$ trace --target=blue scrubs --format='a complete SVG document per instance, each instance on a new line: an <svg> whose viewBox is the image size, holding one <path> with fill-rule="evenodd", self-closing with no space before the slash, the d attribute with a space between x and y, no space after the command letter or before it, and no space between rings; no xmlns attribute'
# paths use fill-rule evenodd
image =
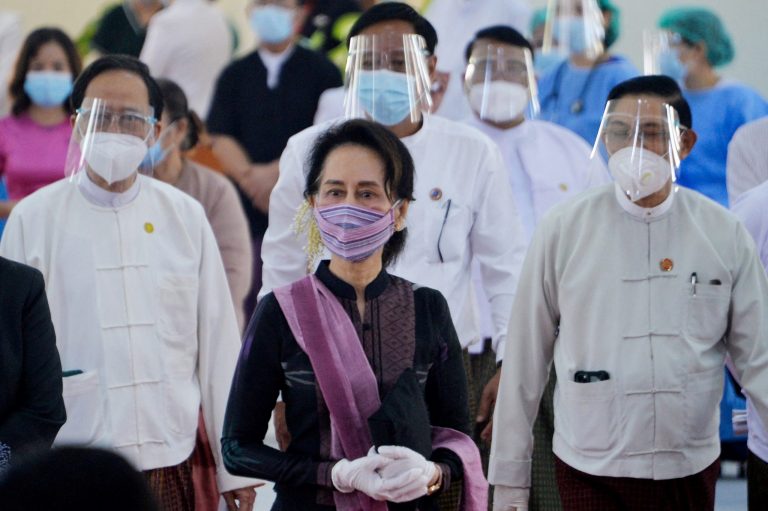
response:
<svg viewBox="0 0 768 511"><path fill-rule="evenodd" d="M728 145L735 132L741 125L764 116L768 115L768 103L753 89L738 83L722 82L711 89L698 91L684 90L684 95L691 107L694 131L698 134L697 143L688 157L682 161L678 183L689 188L696 190L728 208L728 197L726 185L726 166Z"/></svg>
<svg viewBox="0 0 768 511"><path fill-rule="evenodd" d="M569 60L562 63L552 71L541 78L539 82L539 95L541 107L540 119L556 123L576 133L586 140L589 145L594 144L603 115L608 94L615 85L639 75L638 70L625 58L618 56L612 56L592 69L573 66Z"/></svg>

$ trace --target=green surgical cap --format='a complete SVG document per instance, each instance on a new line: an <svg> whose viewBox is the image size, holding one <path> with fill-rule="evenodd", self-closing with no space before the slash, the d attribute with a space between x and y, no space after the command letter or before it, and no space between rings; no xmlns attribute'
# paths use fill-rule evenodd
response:
<svg viewBox="0 0 768 511"><path fill-rule="evenodd" d="M619 37L619 22L620 14L618 9L611 0L598 0L598 5L601 11L609 11L611 14L611 21L605 32L605 39L604 43L606 48L611 47Z"/></svg>
<svg viewBox="0 0 768 511"><path fill-rule="evenodd" d="M663 14L659 21L659 27L678 34L684 39L693 43L704 42L707 48L707 59L712 66L720 66L728 63L734 58L734 51L731 39L717 15L707 9L690 7L672 9Z"/></svg>
<svg viewBox="0 0 768 511"><path fill-rule="evenodd" d="M547 11L547 7L535 10L532 15L529 27L531 35L536 29L536 28L546 23Z"/></svg>

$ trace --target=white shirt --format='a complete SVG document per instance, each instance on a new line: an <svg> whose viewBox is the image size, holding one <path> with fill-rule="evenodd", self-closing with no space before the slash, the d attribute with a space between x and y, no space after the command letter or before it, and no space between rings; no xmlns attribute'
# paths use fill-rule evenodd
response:
<svg viewBox="0 0 768 511"><path fill-rule="evenodd" d="M531 12L527 2L520 0L432 0L424 14L438 33L438 43L435 51L438 71L450 73L449 83L437 114L456 120L463 120L472 114L464 94L463 81L465 66L465 48L479 30L495 25L509 25L523 34L527 33Z"/></svg>
<svg viewBox="0 0 768 511"><path fill-rule="evenodd" d="M222 464L220 441L226 404L240 346L239 334L226 277L213 233L199 203L182 192L160 181L139 175L135 200L114 206L100 206L85 197L95 197L66 178L43 188L21 201L10 215L0 246L2 256L36 267L43 273L63 369L83 371L78 375L64 378L63 393L68 419L57 438L56 444L73 443L109 447L130 460L140 471L176 465L188 458L194 448L201 402L210 442L217 465L217 479L221 492L250 485L248 480L228 475ZM110 199L101 195L99 204Z"/></svg>
<svg viewBox="0 0 768 511"><path fill-rule="evenodd" d="M347 89L343 86L325 89L320 96L314 119L314 124L319 124L343 117L345 112L344 102Z"/></svg>
<svg viewBox="0 0 768 511"><path fill-rule="evenodd" d="M410 206L407 219L407 239L404 251L389 270L393 274L418 284L439 290L446 298L459 339L464 347L481 340L472 293L470 263L473 257L479 261L483 277L483 286L490 300L494 327L494 347L500 358L504 337L525 247L521 228L498 148L482 133L464 125L435 116L425 118L421 129L413 135L401 139L412 155L415 165L414 201ZM269 225L262 244L263 286L260 295L301 278L306 272L305 237L299 238L293 234L292 225L305 185L304 163L318 134L334 123L330 122L304 130L290 139L280 161L280 176L270 198ZM436 201L429 196L434 190Z"/></svg>
<svg viewBox="0 0 768 511"><path fill-rule="evenodd" d="M754 239L763 265L768 271L768 176L766 176L767 181L741 195L737 201L732 204L732 210L741 220ZM751 399L747 399L747 416L749 432L747 445L750 450L764 461L768 462L768 430L756 411Z"/></svg>
<svg viewBox="0 0 768 511"><path fill-rule="evenodd" d="M296 47L292 45L280 53L273 53L263 48L257 50L260 58L267 72L267 85L271 90L277 87L279 83L280 73L282 66L291 55Z"/></svg>
<svg viewBox="0 0 768 511"><path fill-rule="evenodd" d="M231 58L232 44L232 35L224 15L217 7L207 0L175 0L172 4L152 17L148 26L146 38L139 58L147 64L153 77L170 79L178 84L186 94L190 108L203 117L207 116L216 80Z"/></svg>
<svg viewBox="0 0 768 511"><path fill-rule="evenodd" d="M727 167L726 172L728 196L731 205L742 194L768 180L768 116L741 126L735 133L728 146Z"/></svg>
<svg viewBox="0 0 768 511"><path fill-rule="evenodd" d="M7 92L7 85L12 79L13 68L16 61L18 52L23 42L24 34L22 19L18 13L4 9L0 9L0 83L4 84L3 90L0 93L0 117L4 117L11 108L11 102Z"/></svg>
<svg viewBox="0 0 768 511"><path fill-rule="evenodd" d="M739 379L763 420L768 417L768 283L749 234L732 213L695 192L681 188L663 204L649 211L630 203L614 185L604 185L555 207L537 228L522 270L518 293L511 316L505 358L495 415L489 481L513 490L530 487L532 428L553 357L558 378L554 400L555 417L554 454L573 468L593 475L661 480L685 477L702 471L719 457L719 404L722 393L725 355L730 353ZM609 379L590 383L575 383L576 371L607 371Z"/></svg>
<svg viewBox="0 0 768 511"><path fill-rule="evenodd" d="M516 127L504 130L494 127L473 116L465 121L489 136L500 148L505 163L509 184L514 195L518 212L523 224L527 241L532 235L535 227L551 207L592 187L610 182L610 178L601 157L590 162L591 149L582 138L572 132L553 123L529 119ZM480 313L483 336L491 336L490 310L480 283L480 274L478 265L473 265L473 277Z"/></svg>

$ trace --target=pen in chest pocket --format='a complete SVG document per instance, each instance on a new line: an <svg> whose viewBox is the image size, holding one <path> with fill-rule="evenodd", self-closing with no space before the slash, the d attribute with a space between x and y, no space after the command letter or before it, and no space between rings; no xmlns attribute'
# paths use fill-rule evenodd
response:
<svg viewBox="0 0 768 511"><path fill-rule="evenodd" d="M440 231L438 236L437 245L438 254L440 262L444 262L444 261L441 249L440 244L451 207L452 201L451 199L447 199L445 206L445 213L441 224Z"/></svg>

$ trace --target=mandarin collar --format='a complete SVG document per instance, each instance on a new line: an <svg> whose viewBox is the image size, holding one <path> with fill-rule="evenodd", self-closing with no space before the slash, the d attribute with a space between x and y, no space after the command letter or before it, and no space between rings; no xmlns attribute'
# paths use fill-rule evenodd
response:
<svg viewBox="0 0 768 511"><path fill-rule="evenodd" d="M634 218L648 222L651 222L665 215L671 208L674 202L674 198L676 194L677 186L673 184L672 190L667 198L660 204L651 208L642 207L631 201L625 194L617 183L614 183L615 195L617 201L624 211Z"/></svg>
<svg viewBox="0 0 768 511"><path fill-rule="evenodd" d="M329 260L322 260L316 270L315 275L333 294L340 298L351 300L357 300L355 288L332 273L329 268ZM383 268L375 279L365 287L365 300L368 301L378 298L387 288L389 284L389 275Z"/></svg>
<svg viewBox="0 0 768 511"><path fill-rule="evenodd" d="M87 172L81 171L77 179L77 184L80 191L85 198L91 203L100 207L117 209L134 201L138 195L141 187L141 182L142 176L138 173L134 182L128 190L119 193L111 192L100 187L96 184L87 176Z"/></svg>

